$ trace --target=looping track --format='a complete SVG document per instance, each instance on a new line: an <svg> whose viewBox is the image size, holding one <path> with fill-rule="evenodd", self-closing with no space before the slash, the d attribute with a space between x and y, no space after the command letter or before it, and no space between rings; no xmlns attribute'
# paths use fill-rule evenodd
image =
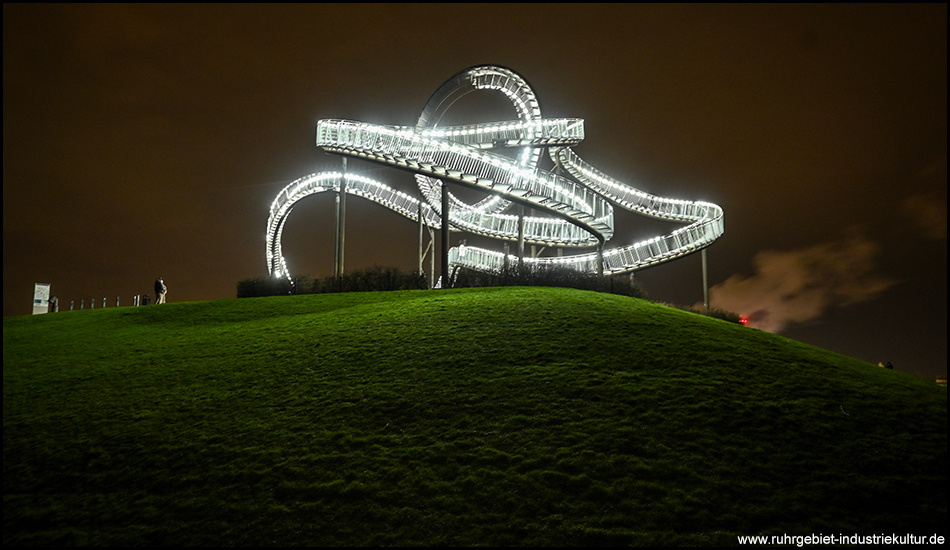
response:
<svg viewBox="0 0 950 550"><path fill-rule="evenodd" d="M723 234L723 212L716 204L658 197L613 179L582 160L570 147L584 140L583 119L543 119L534 91L523 77L502 66L483 66L467 69L452 77L431 96L415 127L379 125L347 120L319 120L315 144L326 151L414 172L424 202L374 180L346 173L345 192L376 202L417 222L420 214L431 228L441 227L441 194L444 181L488 192L490 197L471 205L451 196L450 226L472 233L504 240L518 240L519 215L506 212L513 201L548 215L541 217L524 217L523 237L525 243L564 247L602 247L614 234L613 205L654 218L688 224L674 232L637 243L575 255L523 259L527 265L554 264L589 272L620 273L662 263L707 247ZM281 232L294 204L303 198L324 191L339 192L345 174L326 171L301 178L284 187L272 204L267 229L267 262L272 277L290 277L281 249ZM496 90L510 98L519 120L460 126L438 127L439 121L455 101L474 90ZM518 259L500 252L475 247L450 249L450 264L483 271L500 271L506 263ZM542 150L548 154L565 175L537 168ZM491 151L511 147L522 149L515 160Z"/></svg>

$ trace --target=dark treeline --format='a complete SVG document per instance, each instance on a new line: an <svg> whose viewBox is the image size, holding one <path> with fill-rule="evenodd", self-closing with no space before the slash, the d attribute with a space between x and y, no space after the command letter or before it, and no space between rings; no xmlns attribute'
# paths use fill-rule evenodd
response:
<svg viewBox="0 0 950 550"><path fill-rule="evenodd" d="M429 287L424 275L414 272L408 273L392 267L375 266L370 268L349 272L340 277L332 277L316 278L308 276L296 276L291 280L268 277L242 279L237 286L237 298L267 296L345 292L391 291L396 290L423 290Z"/></svg>
<svg viewBox="0 0 950 550"><path fill-rule="evenodd" d="M646 299L647 293L631 275L599 276L594 273L581 272L567 267L545 266L527 266L519 267L515 265L499 273L487 273L464 269L459 270L455 275L453 286L457 288L501 286L536 286L559 287L610 293Z"/></svg>
<svg viewBox="0 0 950 550"><path fill-rule="evenodd" d="M340 277L324 277L296 276L291 280L267 277L241 279L237 286L237 298L283 295L406 290L425 290L429 288L426 275L416 272L405 272L393 267L375 266L370 268L349 272ZM630 275L599 276L593 273L580 272L570 268L549 266L527 266L519 267L515 265L499 273L487 273L460 268L452 274L452 288L462 288L503 286L540 286L569 288L602 292L647 299L647 291ZM740 319L738 314L714 308L707 313L701 310L673 305L680 308L732 322L738 323Z"/></svg>
<svg viewBox="0 0 950 550"><path fill-rule="evenodd" d="M237 286L237 297L246 297L344 292L407 290L428 290L428 283L424 274L416 272L407 273L392 267L375 266L370 268L349 272L340 277L315 278L307 276L296 276L291 280L267 277L249 278L240 281ZM570 288L603 292L646 298L646 292L630 276L601 277L591 273L584 273L569 268L541 266L537 267L514 267L499 273L490 274L466 269L458 269L453 274L451 287L460 288L502 286L542 286Z"/></svg>

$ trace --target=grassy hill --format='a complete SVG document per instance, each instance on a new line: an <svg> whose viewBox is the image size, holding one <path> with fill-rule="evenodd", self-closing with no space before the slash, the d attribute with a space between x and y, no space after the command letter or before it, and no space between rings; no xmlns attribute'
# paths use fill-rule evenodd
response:
<svg viewBox="0 0 950 550"><path fill-rule="evenodd" d="M3 320L3 545L556 545L737 544L736 534L944 534L947 521L947 390L922 380L755 330L626 297L562 289L496 288L263 298L86 311Z"/></svg>

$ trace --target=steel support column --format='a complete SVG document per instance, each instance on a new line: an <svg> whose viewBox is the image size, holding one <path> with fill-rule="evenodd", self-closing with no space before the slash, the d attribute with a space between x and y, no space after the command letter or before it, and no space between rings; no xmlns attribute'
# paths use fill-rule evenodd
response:
<svg viewBox="0 0 950 550"><path fill-rule="evenodd" d="M346 189L347 158L342 156L342 173L339 190L336 199L336 217L334 259L334 277L338 278L342 277L344 270L344 251L345 229Z"/></svg>
<svg viewBox="0 0 950 550"><path fill-rule="evenodd" d="M442 284L442 288L449 288L449 271L448 258L450 234L449 227L450 213L448 185L443 180L442 184L441 207L442 211L441 244L441 259L442 263L441 268Z"/></svg>
<svg viewBox="0 0 950 550"><path fill-rule="evenodd" d="M708 278L707 263L707 257L706 250L704 247L701 252L702 261L704 304L705 313L708 315L710 307L709 298Z"/></svg>
<svg viewBox="0 0 950 550"><path fill-rule="evenodd" d="M424 255L423 248L423 212L422 201L420 200L417 211L418 219L418 271L420 275L424 273L423 268Z"/></svg>
<svg viewBox="0 0 950 550"><path fill-rule="evenodd" d="M518 204L518 263L519 271L524 269L524 253L525 249L524 228L524 224L525 206Z"/></svg>

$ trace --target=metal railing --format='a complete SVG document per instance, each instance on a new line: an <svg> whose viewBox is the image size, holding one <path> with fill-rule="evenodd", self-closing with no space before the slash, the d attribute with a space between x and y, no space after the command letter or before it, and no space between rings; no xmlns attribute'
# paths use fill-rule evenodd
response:
<svg viewBox="0 0 950 550"><path fill-rule="evenodd" d="M613 205L639 214L689 225L666 235L597 252L555 257L525 258L527 264L555 264L580 270L613 273L630 271L668 261L707 247L724 233L722 209L713 203L665 198L645 192L606 175L578 157L570 147L584 140L583 119L542 119L535 94L520 75L504 67L486 66L465 70L445 82L428 101L416 127L377 125L359 121L328 119L317 123L316 144L328 152L369 160L415 173L423 202L381 183L355 174L346 174L345 192L367 198L418 222L420 210L426 224L433 228L441 227L441 190L446 181L488 192L491 196L473 205L451 196L449 225L472 233L510 241L522 238L525 243L566 247L601 246L614 235ZM339 192L343 175L338 172L324 172L300 178L283 189L272 204L267 230L267 262L272 275L290 277L279 245L282 229L294 203L307 196L327 191ZM500 91L511 100L520 120L442 127L437 124L455 100L479 88ZM511 258L503 253L469 246L463 250L451 249L449 263L483 271L501 271ZM554 162L566 171L566 176L537 168L539 152L546 148ZM527 206L547 216L521 217L508 211L511 202ZM516 161L488 149L518 147L523 150Z"/></svg>

